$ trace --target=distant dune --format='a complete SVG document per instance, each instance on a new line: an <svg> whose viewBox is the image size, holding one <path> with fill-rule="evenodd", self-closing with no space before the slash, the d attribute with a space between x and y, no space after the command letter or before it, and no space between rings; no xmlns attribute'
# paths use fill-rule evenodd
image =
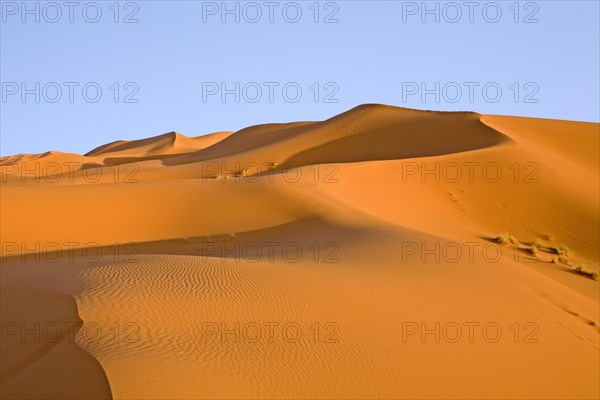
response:
<svg viewBox="0 0 600 400"><path fill-rule="evenodd" d="M600 124L455 112L433 112L370 104L360 106L324 121L257 125L234 132L220 132L193 138L174 132L139 140L110 142L83 155L55 152L9 156L0 158L2 259L0 274L3 334L0 376L2 398L396 398L596 398L600 397L599 210ZM63 332L55 342L47 336L57 323Z"/></svg>

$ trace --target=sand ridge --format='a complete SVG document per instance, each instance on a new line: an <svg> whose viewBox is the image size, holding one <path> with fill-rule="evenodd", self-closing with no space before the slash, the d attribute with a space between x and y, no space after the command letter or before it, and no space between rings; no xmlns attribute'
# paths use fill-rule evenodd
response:
<svg viewBox="0 0 600 400"><path fill-rule="evenodd" d="M512 398L598 398L599 368L599 283L576 270L599 272L599 124L486 115L467 112L433 112L370 104L357 107L325 121L268 124L192 138L173 132L141 140L112 142L82 155L55 152L1 158L2 322L68 320L78 324L74 340L60 342L78 355L72 356L90 383L85 386L99 398ZM38 376L33 371L54 371L60 359L43 362L47 351L60 345L44 340L21 342L16 333L2 347L2 397L19 397ZM53 311L20 299L23 295L62 302ZM76 399L71 388L60 394ZM458 326L462 336L451 341ZM496 341L492 334L500 327L501 335ZM56 166L73 166L57 173ZM103 334L91 337L94 328Z"/></svg>

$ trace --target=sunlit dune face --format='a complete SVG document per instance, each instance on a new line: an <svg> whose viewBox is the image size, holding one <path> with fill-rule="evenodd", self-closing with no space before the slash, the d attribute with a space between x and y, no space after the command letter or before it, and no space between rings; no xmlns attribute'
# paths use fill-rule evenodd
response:
<svg viewBox="0 0 600 400"><path fill-rule="evenodd" d="M598 284L599 259L598 124L461 113L429 112L366 104L324 121L258 125L235 132L220 132L195 138L172 132L142 140L112 142L83 155L55 152L1 158L2 294L2 398L262 398L488 398L492 392L496 398L597 398L600 358Z"/></svg>

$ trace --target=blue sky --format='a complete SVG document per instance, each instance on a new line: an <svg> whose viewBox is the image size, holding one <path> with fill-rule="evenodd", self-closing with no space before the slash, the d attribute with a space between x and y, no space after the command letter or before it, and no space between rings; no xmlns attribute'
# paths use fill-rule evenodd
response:
<svg viewBox="0 0 600 400"><path fill-rule="evenodd" d="M414 108L441 110L469 110L486 113L591 121L600 121L599 1L406 2L402 1L265 1L249 2L163 1L29 2L1 0L1 154L36 153L51 150L82 153L109 141L149 137L174 130L192 137L220 130L235 130L258 123L325 119L362 103L383 103Z"/></svg>

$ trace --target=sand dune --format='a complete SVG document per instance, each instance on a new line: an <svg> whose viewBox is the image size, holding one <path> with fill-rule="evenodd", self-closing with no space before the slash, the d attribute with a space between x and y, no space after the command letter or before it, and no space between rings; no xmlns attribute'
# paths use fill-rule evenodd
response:
<svg viewBox="0 0 600 400"><path fill-rule="evenodd" d="M202 136L191 138L176 132L172 132L146 139L129 141L119 141L99 147L87 153L86 156L104 157L105 164L111 165L134 161L149 159L161 159L176 155L184 154L197 151L212 146L233 133L224 131Z"/></svg>
<svg viewBox="0 0 600 400"><path fill-rule="evenodd" d="M1 158L2 265L1 270L3 339L1 373L3 398L297 398L599 398L599 286L591 274L599 272L599 124L461 113L419 111L380 105L362 105L325 121L262 125L192 138L173 132L141 140L113 142L82 155L53 152ZM72 321L74 338L50 342L46 336L21 338L21 321L44 327L53 322ZM74 166L56 173L51 164ZM461 328L460 339L451 335Z"/></svg>

